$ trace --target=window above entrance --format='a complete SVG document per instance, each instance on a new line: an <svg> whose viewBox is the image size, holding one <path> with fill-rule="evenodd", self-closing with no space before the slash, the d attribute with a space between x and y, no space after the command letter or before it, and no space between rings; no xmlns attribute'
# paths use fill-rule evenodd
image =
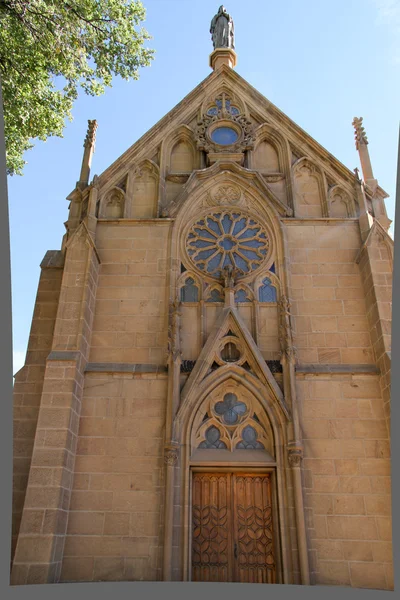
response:
<svg viewBox="0 0 400 600"><path fill-rule="evenodd" d="M225 267L230 266L236 269L239 277L248 275L261 266L265 261L269 248L269 240L263 227L254 219L238 212L228 212L224 211L211 214L199 220L193 225L188 234L186 246L188 255L195 266L202 272L214 278L220 278Z"/></svg>

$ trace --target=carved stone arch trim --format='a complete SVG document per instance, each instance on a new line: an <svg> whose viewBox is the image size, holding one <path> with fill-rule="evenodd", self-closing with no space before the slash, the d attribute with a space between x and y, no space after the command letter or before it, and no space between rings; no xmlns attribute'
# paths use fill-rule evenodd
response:
<svg viewBox="0 0 400 600"><path fill-rule="evenodd" d="M323 170L318 166L315 163L312 159L306 156L304 156L297 160L296 160L292 166L293 184L294 182L294 178L297 172L301 168L305 166L309 169L310 173L317 178L318 185L320 197L321 207L321 212L323 217L328 217L329 215L328 209L327 192L327 184L325 175ZM295 194L293 196L294 200L294 204L295 216L296 216Z"/></svg>
<svg viewBox="0 0 400 600"><path fill-rule="evenodd" d="M188 125L182 124L168 136L162 146L162 169L164 177L170 173L171 155L174 148L179 142L184 141L190 146L192 152L193 164L193 169L199 168L198 152L194 140L194 132Z"/></svg>
<svg viewBox="0 0 400 600"><path fill-rule="evenodd" d="M160 179L160 170L157 164L153 161L147 158L144 158L135 164L135 166L130 171L128 179L129 202L126 202L125 214L125 218L132 218L132 211L135 201L134 186L137 179L141 177L145 172L149 173L151 178L155 180L155 191L153 217L157 216Z"/></svg>
<svg viewBox="0 0 400 600"><path fill-rule="evenodd" d="M209 301L211 295L214 290L216 290L221 294L221 298L222 298L221 302L224 302L223 297L224 299L224 291L223 286L217 283L218 282L214 282L209 285L206 288L204 292L204 298L205 302Z"/></svg>
<svg viewBox="0 0 400 600"><path fill-rule="evenodd" d="M347 209L347 217L351 218L356 216L355 202L351 194L342 186L338 184L330 188L328 194L328 207L330 217L331 215L331 203L333 198L336 194L340 194L342 197L342 201L345 205Z"/></svg>
<svg viewBox="0 0 400 600"><path fill-rule="evenodd" d="M254 294L253 290L249 284L244 282L239 282L234 288L234 292L236 297L236 293L240 290L244 290L246 293L248 297L251 302L254 301Z"/></svg>
<svg viewBox="0 0 400 600"><path fill-rule="evenodd" d="M190 446L190 438L194 421L200 407L208 395L221 385L231 379L244 387L257 399L264 411L265 410L273 432L276 447L287 444L286 435L287 425L289 420L287 415L283 412L281 405L268 388L255 376L239 366L217 369L200 382L196 388L192 388L189 394L181 399L181 404L174 420L173 429L173 437L179 443Z"/></svg>
<svg viewBox="0 0 400 600"><path fill-rule="evenodd" d="M249 116L247 107L246 103L242 97L228 85L224 82L214 88L204 99L201 104L199 108L198 115L201 119L203 116L219 96L220 96L224 93L228 97L230 98L232 104L238 107L241 113L247 117Z"/></svg>
<svg viewBox="0 0 400 600"><path fill-rule="evenodd" d="M243 369L239 368L234 371L225 371L222 377L218 373L219 369L208 377L195 391L191 402L182 404L174 421L174 438L182 447L181 475L182 509L173 524L187 532L191 519L190 493L191 471L191 438L194 422L202 405L209 394L221 384L229 380L234 380L239 386L243 386L253 397L268 420L273 435L275 456L271 463L276 473L277 521L277 541L282 563L282 573L283 583L290 583L292 563L291 550L291 533L288 514L289 498L288 488L290 484L286 467L287 441L287 425L285 416L279 411L268 390L255 378L244 377L250 374ZM182 569L184 581L190 578L191 535L183 535ZM235 453L231 454L233 461ZM202 464L209 466L206 461Z"/></svg>
<svg viewBox="0 0 400 600"><path fill-rule="evenodd" d="M203 300L203 285L198 275L194 271L190 270L187 270L183 273L182 273L177 282L176 289L176 295L179 301L180 299L180 293L181 289L185 286L186 281L190 278L194 280L194 282L198 289L198 301Z"/></svg>
<svg viewBox="0 0 400 600"><path fill-rule="evenodd" d="M259 288L262 284L263 280L267 278L271 280L272 285L276 288L277 292L278 300L281 294L281 283L279 277L275 274L270 271L266 270L259 274L255 280L254 285L254 293L256 297Z"/></svg>
<svg viewBox="0 0 400 600"><path fill-rule="evenodd" d="M124 217L126 200L126 196L124 191L120 188L116 186L113 186L106 191L103 196L100 202L99 213L99 219L105 218L116 219ZM107 208L111 206L114 206L119 209L119 215L117 210L113 211L116 214L112 214L110 210Z"/></svg>

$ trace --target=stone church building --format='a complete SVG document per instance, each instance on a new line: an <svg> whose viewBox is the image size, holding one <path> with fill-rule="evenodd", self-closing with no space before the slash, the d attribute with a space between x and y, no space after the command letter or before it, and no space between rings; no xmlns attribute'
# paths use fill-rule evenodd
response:
<svg viewBox="0 0 400 600"><path fill-rule="evenodd" d="M69 198L69 214L61 249L48 251L43 260L25 365L15 376L12 584L106 581L211 581L330 585L393 589L391 536L390 439L391 297L393 246L384 200L387 195L373 176L362 118L353 120L363 176L351 171L236 73L232 35L219 45L216 25L210 75L98 177L89 178L97 124L89 120L80 179Z"/></svg>

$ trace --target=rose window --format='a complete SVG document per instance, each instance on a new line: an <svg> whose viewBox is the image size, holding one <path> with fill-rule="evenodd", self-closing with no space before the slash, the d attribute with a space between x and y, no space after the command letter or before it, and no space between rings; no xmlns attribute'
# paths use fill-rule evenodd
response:
<svg viewBox="0 0 400 600"><path fill-rule="evenodd" d="M222 276L222 270L227 266L231 266L237 270L239 276L245 276L259 267L265 260L269 247L269 241L265 231L259 223L252 218L239 213L223 212L218 212L199 220L192 226L187 239L187 252L196 267L208 275L218 278Z"/></svg>

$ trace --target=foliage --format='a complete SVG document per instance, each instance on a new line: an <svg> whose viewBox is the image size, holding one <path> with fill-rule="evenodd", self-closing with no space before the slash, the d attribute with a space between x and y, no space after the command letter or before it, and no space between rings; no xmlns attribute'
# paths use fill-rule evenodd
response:
<svg viewBox="0 0 400 600"><path fill-rule="evenodd" d="M154 51L144 48L144 42L151 36L139 25L145 19L145 10L141 2L134 0L0 0L0 74L3 98L7 162L7 174L22 174L24 164L23 153L33 147L32 140L36 138L44 140L53 135L62 137L66 117L72 120L71 109L81 87L89 95L101 95L107 86L111 86L113 76L118 75L125 79L137 79L140 67L149 66Z"/></svg>

